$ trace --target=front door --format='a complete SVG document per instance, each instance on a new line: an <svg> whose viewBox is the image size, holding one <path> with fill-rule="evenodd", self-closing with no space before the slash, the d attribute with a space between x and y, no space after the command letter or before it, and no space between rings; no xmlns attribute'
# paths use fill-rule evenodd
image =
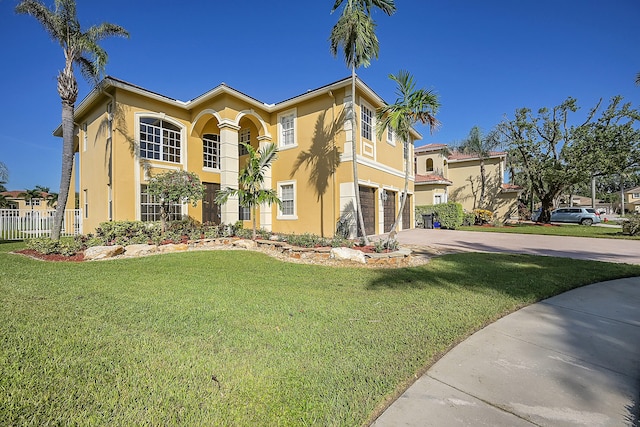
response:
<svg viewBox="0 0 640 427"><path fill-rule="evenodd" d="M221 220L220 208L218 204L215 203L215 198L217 194L220 189L220 184L214 183L209 183L205 182L204 185L205 189L205 193L203 201L202 216L202 222L205 223L220 224Z"/></svg>

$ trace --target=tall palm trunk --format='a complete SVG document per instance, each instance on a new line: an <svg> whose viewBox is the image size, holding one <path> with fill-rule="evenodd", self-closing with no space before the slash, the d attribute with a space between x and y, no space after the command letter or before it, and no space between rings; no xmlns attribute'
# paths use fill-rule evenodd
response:
<svg viewBox="0 0 640 427"><path fill-rule="evenodd" d="M410 165L409 158L409 142L404 142L405 164L404 191L400 206L394 222L388 236L388 241L393 240L397 234L397 227L402 217L408 195L409 169Z"/></svg>
<svg viewBox="0 0 640 427"><path fill-rule="evenodd" d="M481 190L479 202L479 208L484 210L485 206L484 200L485 198L486 178L486 174L484 160L482 157L480 160L480 164L481 186Z"/></svg>
<svg viewBox="0 0 640 427"><path fill-rule="evenodd" d="M62 166L58 204L57 204L51 236L51 240L59 240L61 234L66 205L70 189L70 185L73 167L74 148L73 140L74 122L73 124L74 108L73 104L63 100L62 105L62 123L63 141Z"/></svg>
<svg viewBox="0 0 640 427"><path fill-rule="evenodd" d="M357 125L355 104L356 100L355 98L356 90L356 79L355 66L352 66L352 77L351 100L352 109L351 107L352 133L352 160L354 184L354 188L356 200L357 220L358 224L357 225L360 229L365 245L368 245L369 241L367 237L362 211L359 189L357 163L357 158L356 141L358 137L357 132Z"/></svg>

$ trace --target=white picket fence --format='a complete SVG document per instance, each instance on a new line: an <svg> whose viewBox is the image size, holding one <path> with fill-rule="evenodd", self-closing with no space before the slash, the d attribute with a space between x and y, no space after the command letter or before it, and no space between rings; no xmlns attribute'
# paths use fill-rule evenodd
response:
<svg viewBox="0 0 640 427"><path fill-rule="evenodd" d="M0 240L20 240L39 237L46 237L50 236L55 214L55 210L6 209L5 209L0 209ZM73 236L82 233L82 214L80 209L66 210L63 222L61 236Z"/></svg>

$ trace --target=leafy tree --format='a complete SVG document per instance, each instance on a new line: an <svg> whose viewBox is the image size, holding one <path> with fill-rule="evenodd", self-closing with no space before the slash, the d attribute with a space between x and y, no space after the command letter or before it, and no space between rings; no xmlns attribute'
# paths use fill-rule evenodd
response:
<svg viewBox="0 0 640 427"><path fill-rule="evenodd" d="M273 204L282 205L281 201L273 189L267 189L263 188L264 181L266 172L277 158L278 150L276 144L268 144L256 151L250 144L242 143L248 152L247 164L240 172L238 178L238 189L228 187L218 192L215 201L221 205L227 203L230 197L237 196L241 207L251 208L253 232L252 237L254 241L256 238L256 212L258 205L263 204L271 205Z"/></svg>
<svg viewBox="0 0 640 427"><path fill-rule="evenodd" d="M55 0L53 11L46 7L42 2L35 0L22 0L16 7L15 11L20 14L32 15L40 23L55 42L59 43L64 52L65 63L63 70L59 72L57 79L57 89L62 102L62 131L63 139L62 162L62 169L59 194L59 202L57 207L51 236L52 240L59 240L61 232L65 209L70 189L74 152L74 107L78 94L78 87L74 72L74 65L78 65L83 76L97 84L104 71L108 56L106 51L97 44L106 37L115 36L128 36L127 30L115 24L105 23L93 26L83 31L78 20L75 0Z"/></svg>
<svg viewBox="0 0 640 427"><path fill-rule="evenodd" d="M36 199L42 199L43 196L41 191L38 186L35 188L26 190L18 194L18 197L22 198L26 201L28 201L31 207L31 210L33 210L33 200Z"/></svg>
<svg viewBox="0 0 640 427"><path fill-rule="evenodd" d="M493 150L500 146L500 141L495 132L491 132L487 135L484 135L478 126L474 126L471 130L468 137L462 143L458 148L459 151L465 154L476 156L480 162L480 176L481 180L480 187L480 195L478 203L478 208L485 209L486 179L485 160L489 158ZM474 198L474 209L476 208Z"/></svg>
<svg viewBox="0 0 640 427"><path fill-rule="evenodd" d="M169 213L169 209L172 204L185 203L191 203L195 207L199 201L204 198L204 187L195 173L180 170L163 173L153 176L149 181L147 189L149 195L155 197L156 201L160 203L161 213L162 232L166 232Z"/></svg>
<svg viewBox="0 0 640 427"><path fill-rule="evenodd" d="M9 200L5 195L1 194L0 195L0 209L5 208L9 208L11 204Z"/></svg>
<svg viewBox="0 0 640 427"><path fill-rule="evenodd" d="M402 70L396 75L387 76L397 84L396 91L397 98L394 104L387 105L377 110L378 135L381 139L385 131L392 130L398 138L402 141L404 149L405 172L404 191L399 210L387 239L392 240L397 233L397 227L403 213L407 199L409 175L412 168L412 160L410 156L410 144L414 144L410 133L417 122L428 125L431 131L440 124L435 116L440 106L438 96L433 92L423 89L416 89L413 77L409 72Z"/></svg>
<svg viewBox="0 0 640 427"><path fill-rule="evenodd" d="M355 101L356 69L361 66L368 67L372 58L378 58L379 50L379 45L375 30L376 25L371 16L372 9L377 8L390 16L396 11L395 0L336 0L332 10L332 14L344 3L341 15L330 33L330 50L333 56L337 56L338 50L342 47L346 64L351 71L352 86L351 95L351 109L349 115L351 121L352 137L351 151L358 226L366 244L368 240L366 235L359 192L356 143L357 137L357 121L355 115Z"/></svg>
<svg viewBox="0 0 640 427"><path fill-rule="evenodd" d="M56 208L58 199L58 193L51 193L49 192L46 197L47 205L48 207L52 208Z"/></svg>
<svg viewBox="0 0 640 427"><path fill-rule="evenodd" d="M640 119L640 114L637 110L632 108L631 103L623 103L621 95L612 98L609 105L598 119L580 129L578 141L575 147L576 156L581 158L591 172L591 177L615 177L618 182L618 188L623 191L627 177L640 167L640 132L637 128L637 123Z"/></svg>
<svg viewBox="0 0 640 427"><path fill-rule="evenodd" d="M3 185L8 181L9 175L9 171L6 165L2 162L0 162L0 192L2 192L7 191L5 186Z"/></svg>
<svg viewBox="0 0 640 427"><path fill-rule="evenodd" d="M539 221L550 222L550 212L557 197L571 185L588 179L589 173L586 169L586 164L572 148L581 129L588 125L597 111L600 103L590 112L585 122L577 126L571 126L568 122L570 114L578 110L577 102L572 97L550 110L542 107L534 117L529 108L517 109L513 120L505 120L496 127L497 134L504 145L510 147L511 154L517 158L516 162L526 176L532 192L541 201L542 209Z"/></svg>

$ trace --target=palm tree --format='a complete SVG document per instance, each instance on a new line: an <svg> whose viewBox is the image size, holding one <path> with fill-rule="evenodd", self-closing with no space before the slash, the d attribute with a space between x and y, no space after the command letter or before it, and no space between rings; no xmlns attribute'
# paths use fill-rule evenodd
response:
<svg viewBox="0 0 640 427"><path fill-rule="evenodd" d="M635 84L638 85L640 85L640 74L639 72L636 76L635 80Z"/></svg>
<svg viewBox="0 0 640 427"><path fill-rule="evenodd" d="M41 191L37 186L36 188L28 190L26 190L18 194L18 197L22 198L30 204L32 211L34 206L33 201L35 199L41 199L43 196Z"/></svg>
<svg viewBox="0 0 640 427"><path fill-rule="evenodd" d="M228 188L219 191L215 199L216 203L221 205L227 203L228 199L233 196L238 196L240 201L240 206L251 209L253 230L252 237L254 241L256 238L256 212L258 205L263 204L271 205L276 204L280 207L282 203L277 194L273 189L267 189L263 188L266 171L271 167L272 162L276 160L278 150L276 144L268 144L264 146L257 151L250 144L242 143L248 152L247 165L240 172L238 178L239 189Z"/></svg>
<svg viewBox="0 0 640 427"><path fill-rule="evenodd" d="M56 209L55 208L57 207L58 197L59 196L58 193L48 193L46 197L47 205L48 207Z"/></svg>
<svg viewBox="0 0 640 427"><path fill-rule="evenodd" d="M104 71L108 57L106 51L99 46L98 42L107 37L114 36L121 36L128 37L128 32L123 28L115 24L105 23L93 26L83 32L78 20L75 0L55 0L54 9L50 9L38 0L22 0L16 7L16 13L30 15L37 19L54 41L58 42L64 51L65 63L63 70L59 72L57 79L57 89L62 102L62 131L63 139L62 162L62 169L59 194L59 202L57 207L51 236L52 240L59 240L61 231L65 208L69 193L72 172L74 152L74 107L78 94L78 86L74 71L74 65L78 65L83 76L97 84Z"/></svg>
<svg viewBox="0 0 640 427"><path fill-rule="evenodd" d="M419 122L428 125L431 132L441 124L435 117L440 105L437 94L425 89L416 89L412 75L408 71L400 70L397 75L388 75L397 85L396 92L397 98L394 104L384 106L377 111L378 125L378 136L381 137L385 131L391 129L403 143L404 150L405 170L404 191L400 207L388 237L389 241L393 239L397 233L397 227L402 216L407 197L409 176L412 165L409 148L412 141L411 133L414 125Z"/></svg>
<svg viewBox="0 0 640 427"><path fill-rule="evenodd" d="M369 67L372 58L378 58L379 50L379 45L375 30L375 23L371 16L372 8L378 8L390 17L396 9L394 0L336 0L332 10L333 14L344 2L344 7L341 15L331 32L330 39L330 50L333 56L337 56L338 50L342 47L346 63L351 71L352 86L351 91L351 110L349 116L352 126L352 141L351 148L354 184L354 190L356 198L357 221L365 243L368 244L361 206L358 181L356 140L357 130L357 121L355 115L355 101L356 69L362 66Z"/></svg>
<svg viewBox="0 0 640 427"><path fill-rule="evenodd" d="M463 141L458 149L460 152L478 157L480 162L480 175L481 179L480 196L478 206L479 208L483 208L486 191L486 180L485 161L491 154L492 150L496 149L501 144L495 132L492 132L485 136L482 131L478 126L474 126L471 130L467 139Z"/></svg>

